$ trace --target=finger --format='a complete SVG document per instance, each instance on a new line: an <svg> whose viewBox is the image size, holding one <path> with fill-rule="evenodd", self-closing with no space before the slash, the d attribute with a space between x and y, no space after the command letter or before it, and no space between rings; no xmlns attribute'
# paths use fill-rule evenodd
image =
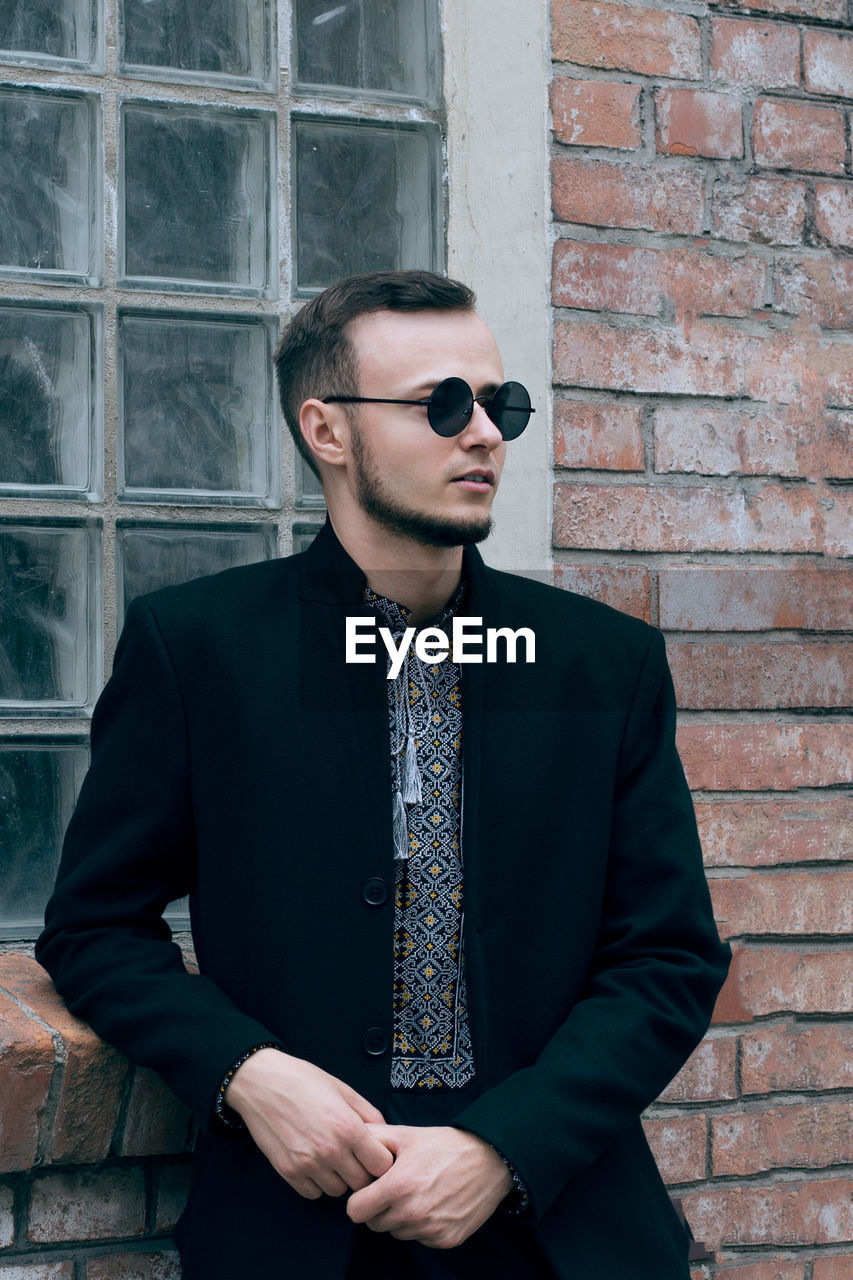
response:
<svg viewBox="0 0 853 1280"><path fill-rule="evenodd" d="M348 1086L345 1086L343 1095L345 1100L365 1123L384 1124L384 1118L381 1112L370 1102Z"/></svg>
<svg viewBox="0 0 853 1280"><path fill-rule="evenodd" d="M391 1149L377 1137L375 1133L366 1129L353 1145L352 1150L355 1157L367 1172L375 1178L379 1178L392 1167L394 1158Z"/></svg>
<svg viewBox="0 0 853 1280"><path fill-rule="evenodd" d="M286 1178L285 1180L301 1197L314 1200L321 1198L323 1193L320 1187L311 1178Z"/></svg>
<svg viewBox="0 0 853 1280"><path fill-rule="evenodd" d="M372 1183L375 1175L371 1174L359 1161L353 1153L344 1153L335 1165L334 1171L342 1178L348 1188L354 1191L358 1191Z"/></svg>
<svg viewBox="0 0 853 1280"><path fill-rule="evenodd" d="M349 1189L346 1181L336 1172L332 1169L321 1169L316 1170L312 1180L320 1189L322 1193L334 1197L338 1197L342 1195Z"/></svg>
<svg viewBox="0 0 853 1280"><path fill-rule="evenodd" d="M371 1222L391 1207L392 1203L392 1191L383 1185L384 1179L380 1178L366 1187L352 1194L347 1202L347 1214L354 1223Z"/></svg>

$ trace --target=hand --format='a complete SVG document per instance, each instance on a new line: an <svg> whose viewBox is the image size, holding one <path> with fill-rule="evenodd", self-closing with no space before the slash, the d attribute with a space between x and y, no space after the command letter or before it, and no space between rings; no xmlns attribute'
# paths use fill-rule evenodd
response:
<svg viewBox="0 0 853 1280"><path fill-rule="evenodd" d="M368 1124L382 1128L383 1117L376 1108L345 1083L308 1062L270 1047L258 1051L237 1070L226 1091L226 1103L241 1116L257 1145L275 1169L299 1195L314 1200L325 1194L335 1196L365 1187L392 1166L392 1154Z"/></svg>
<svg viewBox="0 0 853 1280"><path fill-rule="evenodd" d="M366 1224L373 1231L385 1231L402 1240L414 1240L434 1248L452 1248L462 1243L487 1220L512 1188L512 1177L498 1153L481 1138L454 1127L418 1127L369 1124L370 1131L396 1156L392 1167L369 1185L350 1196L346 1211L353 1222Z"/></svg>

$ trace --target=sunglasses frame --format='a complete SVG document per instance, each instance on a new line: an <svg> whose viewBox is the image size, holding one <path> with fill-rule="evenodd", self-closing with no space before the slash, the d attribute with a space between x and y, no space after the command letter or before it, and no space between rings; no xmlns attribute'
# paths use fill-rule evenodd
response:
<svg viewBox="0 0 853 1280"><path fill-rule="evenodd" d="M523 385L514 381L507 381L488 395L474 396L472 388L463 379L451 376L439 382L427 399L396 399L355 396L326 396L321 398L327 403L370 403L427 406L429 424L435 433L444 438L451 438L462 433L470 421L475 403L481 404L492 422L499 428L503 441L515 439L522 434L529 421L529 416L536 411L529 403L529 393ZM506 433L488 410L496 397L508 389L521 388L528 401L528 406L502 406L500 413L526 413L527 417L520 429L510 434ZM462 411L464 415L458 427L451 431L447 431L447 422L439 416L447 411L437 406L436 396L442 389L446 392L450 384L460 384L467 392L470 402ZM457 412L446 420L453 422Z"/></svg>

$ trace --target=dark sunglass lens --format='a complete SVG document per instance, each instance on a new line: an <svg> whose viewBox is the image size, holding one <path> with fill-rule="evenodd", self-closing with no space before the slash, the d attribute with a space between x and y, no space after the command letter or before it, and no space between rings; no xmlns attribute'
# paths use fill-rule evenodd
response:
<svg viewBox="0 0 853 1280"><path fill-rule="evenodd" d="M520 382L510 381L498 388L485 406L488 415L498 428L504 440L514 440L522 434L530 418L531 404L528 390Z"/></svg>
<svg viewBox="0 0 853 1280"><path fill-rule="evenodd" d="M439 383L430 395L428 407L428 420L433 430L442 437L451 437L457 435L466 427L472 415L474 402L472 390L464 380L451 376Z"/></svg>

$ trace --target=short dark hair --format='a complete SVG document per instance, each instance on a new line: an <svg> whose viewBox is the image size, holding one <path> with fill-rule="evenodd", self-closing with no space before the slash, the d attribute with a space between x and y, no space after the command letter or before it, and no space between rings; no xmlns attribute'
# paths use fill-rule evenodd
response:
<svg viewBox="0 0 853 1280"><path fill-rule="evenodd" d="M357 354L349 336L349 325L361 316L382 311L414 312L431 310L474 311L476 298L472 290L462 283L422 270L389 270L351 276L336 282L302 308L285 329L274 356L282 411L297 448L315 474L320 474L299 427L300 408L306 399L327 395L356 396L359 391Z"/></svg>

